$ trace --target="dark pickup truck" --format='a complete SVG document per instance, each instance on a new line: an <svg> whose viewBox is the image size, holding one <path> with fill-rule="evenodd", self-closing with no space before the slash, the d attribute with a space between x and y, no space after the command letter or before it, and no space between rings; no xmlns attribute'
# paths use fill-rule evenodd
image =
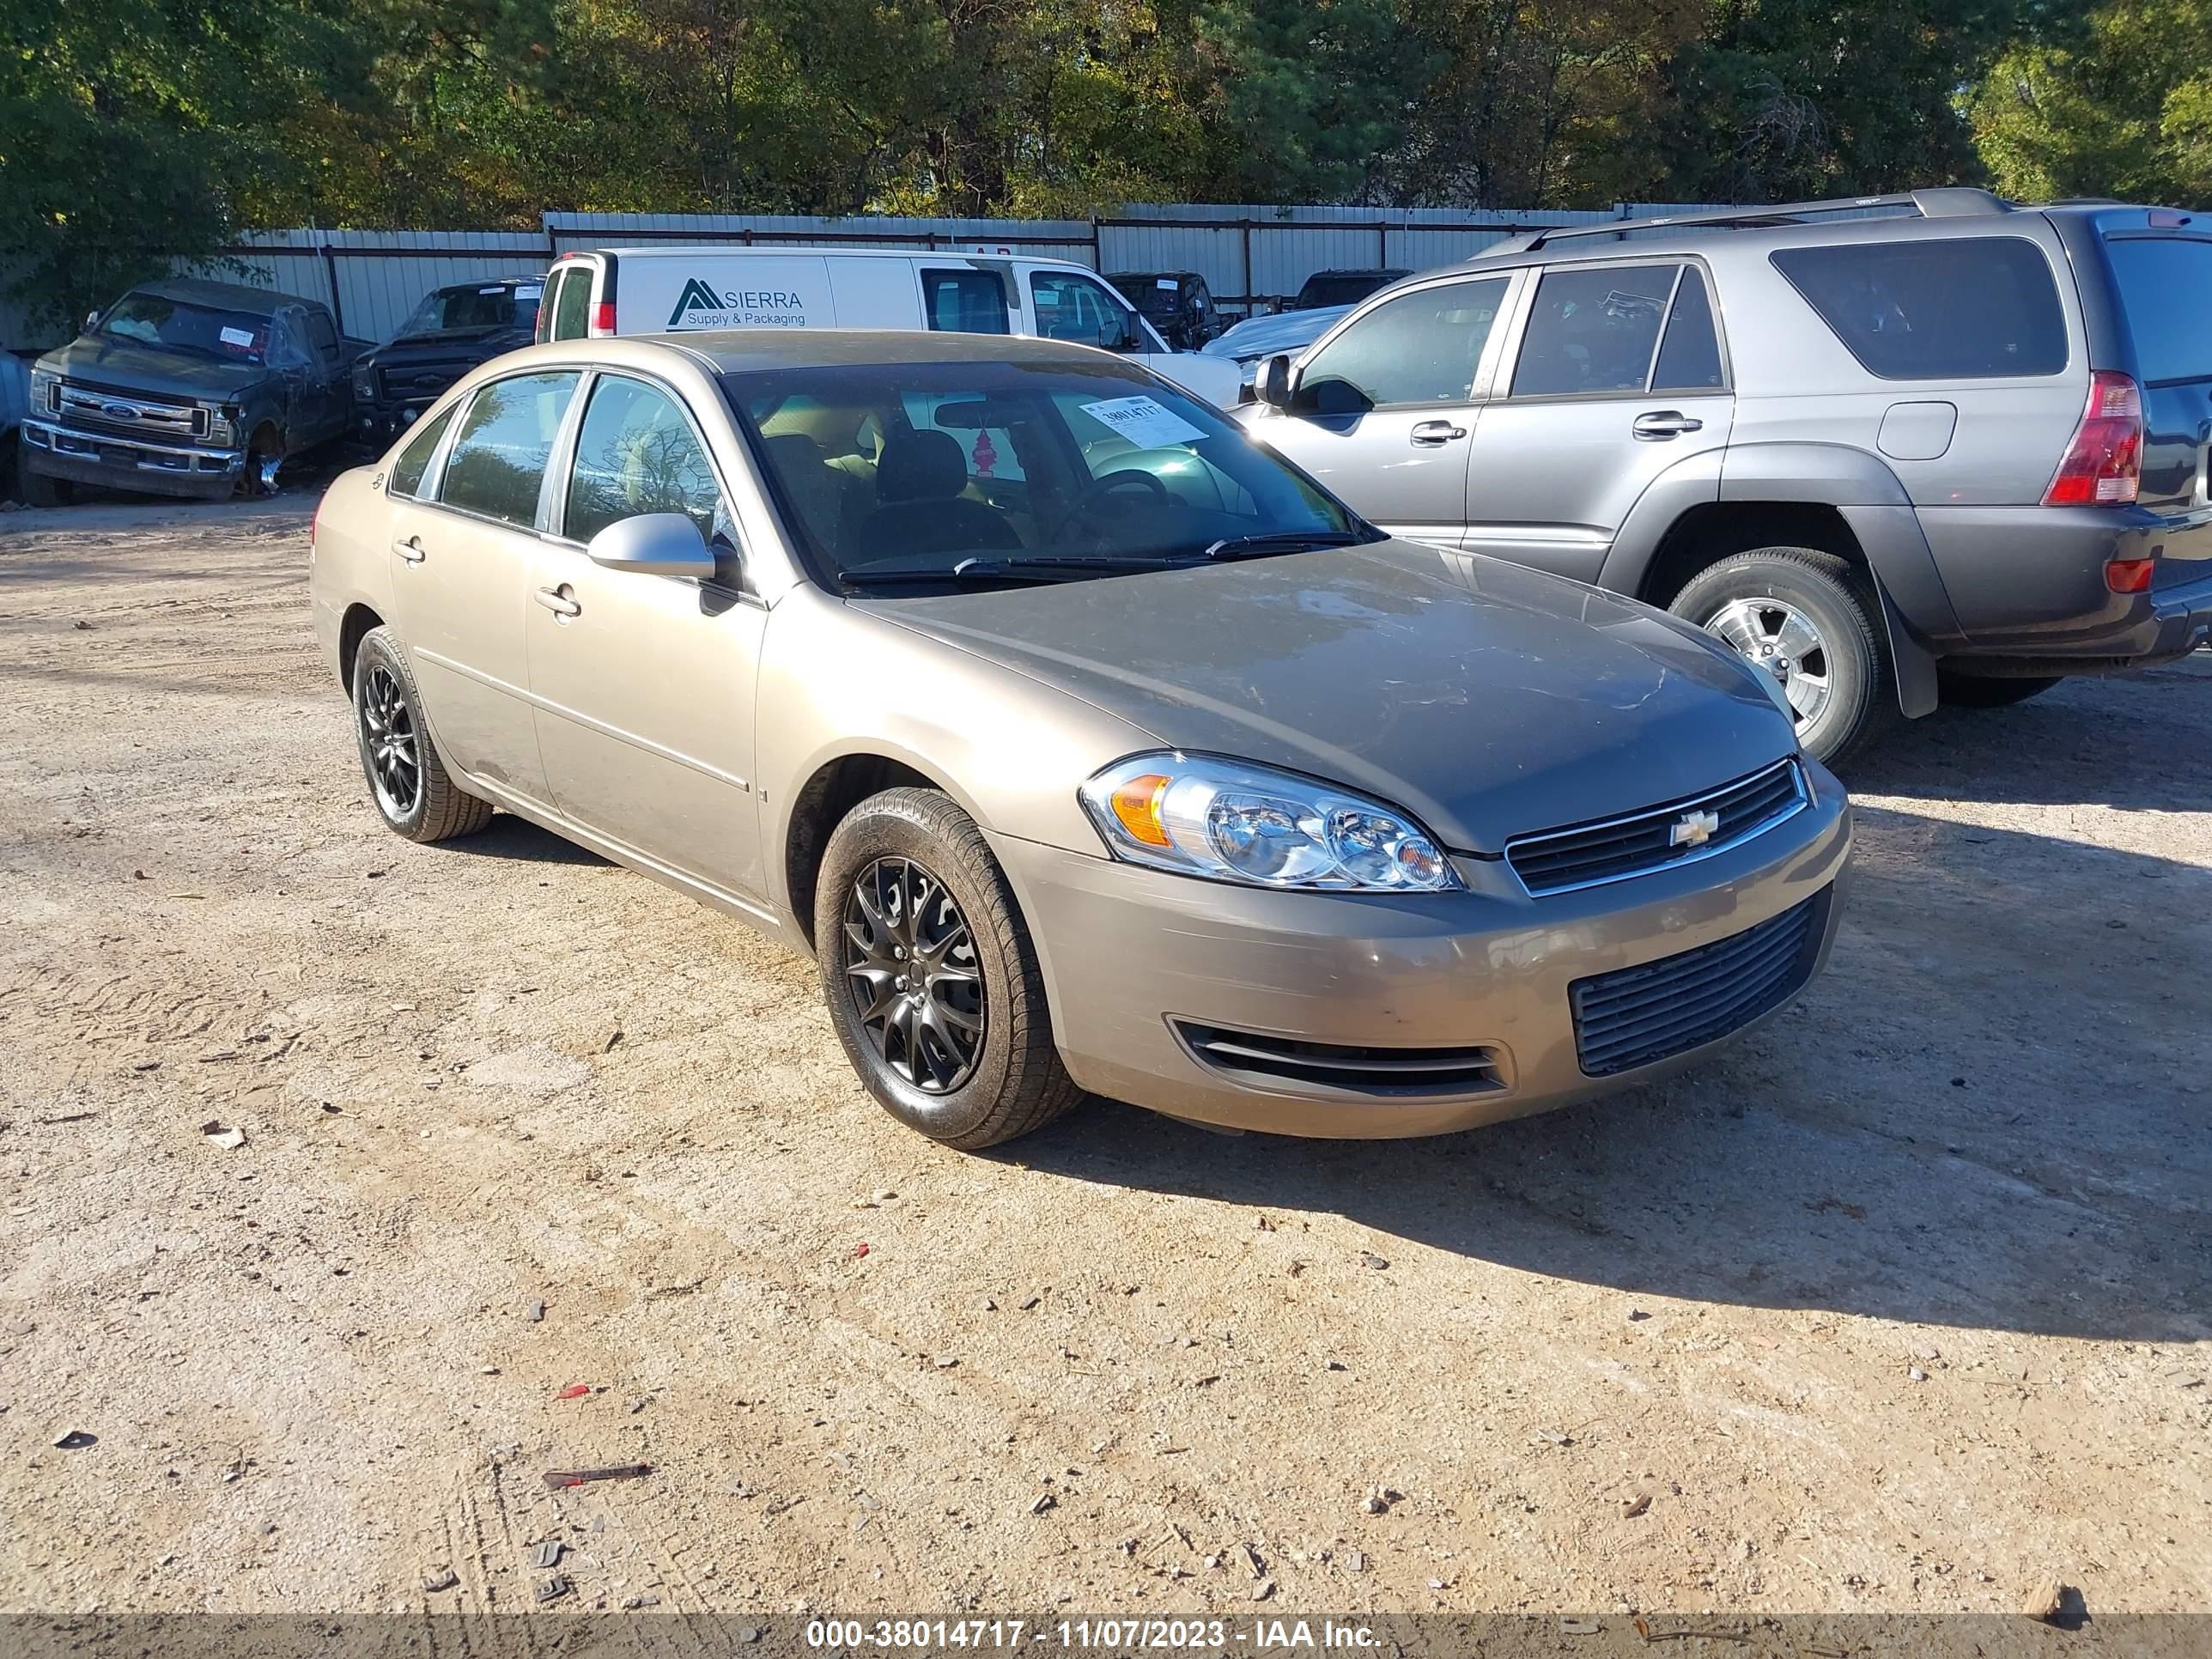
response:
<svg viewBox="0 0 2212 1659"><path fill-rule="evenodd" d="M20 441L25 485L58 501L77 483L205 499L268 490L283 460L343 435L351 428L351 366L368 343L342 337L328 307L314 301L245 286L196 279L174 279L139 285L94 319L75 341L37 360Z"/></svg>
<svg viewBox="0 0 2212 1659"><path fill-rule="evenodd" d="M468 370L504 352L532 343L544 277L516 276L447 286L428 293L392 341L357 358L351 371L355 437L379 451Z"/></svg>

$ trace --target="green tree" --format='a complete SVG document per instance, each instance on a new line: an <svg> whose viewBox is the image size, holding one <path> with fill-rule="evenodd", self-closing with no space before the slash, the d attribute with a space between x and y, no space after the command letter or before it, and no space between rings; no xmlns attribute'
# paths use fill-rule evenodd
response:
<svg viewBox="0 0 2212 1659"><path fill-rule="evenodd" d="M2212 0L2164 0L2158 6L2125 0L2090 13L2077 27L2016 43L1999 57L1972 95L1969 112L1977 147L1999 190L2024 200L2098 195L2196 206L2212 206L2212 66L2206 52L2212 37Z"/></svg>

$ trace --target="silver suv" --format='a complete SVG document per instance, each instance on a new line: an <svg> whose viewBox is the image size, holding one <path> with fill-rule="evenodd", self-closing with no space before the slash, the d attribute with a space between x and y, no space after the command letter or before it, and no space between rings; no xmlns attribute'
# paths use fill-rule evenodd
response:
<svg viewBox="0 0 2212 1659"><path fill-rule="evenodd" d="M2206 466L2212 440L2212 216L2099 202L2017 208L1978 190L1936 191L1534 232L1372 295L1298 357L1269 360L1243 416L1253 432L1392 533L1517 560L1643 599L1713 630L1776 677L1809 753L1840 758L1896 715L1924 715L1943 701L1990 706L2022 701L2071 674L2144 666L2190 652L2212 633L2212 517Z"/></svg>

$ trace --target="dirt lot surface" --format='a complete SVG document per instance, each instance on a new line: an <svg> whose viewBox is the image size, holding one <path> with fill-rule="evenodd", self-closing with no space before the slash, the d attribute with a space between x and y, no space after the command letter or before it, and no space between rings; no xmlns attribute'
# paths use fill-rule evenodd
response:
<svg viewBox="0 0 2212 1659"><path fill-rule="evenodd" d="M1124 1613L1289 1609L2017 1610L2027 1586L2055 1574L2101 1612L2212 1608L2212 659L1917 724L1850 777L1862 812L1856 884L1831 971L1797 1009L1699 1074L1601 1104L1443 1140L1364 1146L1219 1137L1103 1103L994 1158L945 1152L896 1127L862 1096L830 1035L810 965L665 890L507 818L473 842L416 848L380 829L307 627L304 499L251 507L113 507L0 516L0 1609L380 1610L531 1607L536 1543L563 1541L564 1607ZM640 1462L649 1477L549 1493L544 1470Z"/></svg>

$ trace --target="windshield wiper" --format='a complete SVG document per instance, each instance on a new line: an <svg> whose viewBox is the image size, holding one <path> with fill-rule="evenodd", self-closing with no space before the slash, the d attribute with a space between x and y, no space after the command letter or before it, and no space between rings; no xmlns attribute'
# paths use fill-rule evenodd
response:
<svg viewBox="0 0 2212 1659"><path fill-rule="evenodd" d="M1231 560L1250 557L1261 557L1355 544L1367 538L1356 532L1346 531L1272 532L1218 538L1206 548L1204 556L1211 560Z"/></svg>
<svg viewBox="0 0 2212 1659"><path fill-rule="evenodd" d="M970 557L948 567L848 569L840 573L841 580L854 585L940 585L974 581L1057 582L1102 573L1161 568L1185 562L1067 556L1014 560Z"/></svg>

